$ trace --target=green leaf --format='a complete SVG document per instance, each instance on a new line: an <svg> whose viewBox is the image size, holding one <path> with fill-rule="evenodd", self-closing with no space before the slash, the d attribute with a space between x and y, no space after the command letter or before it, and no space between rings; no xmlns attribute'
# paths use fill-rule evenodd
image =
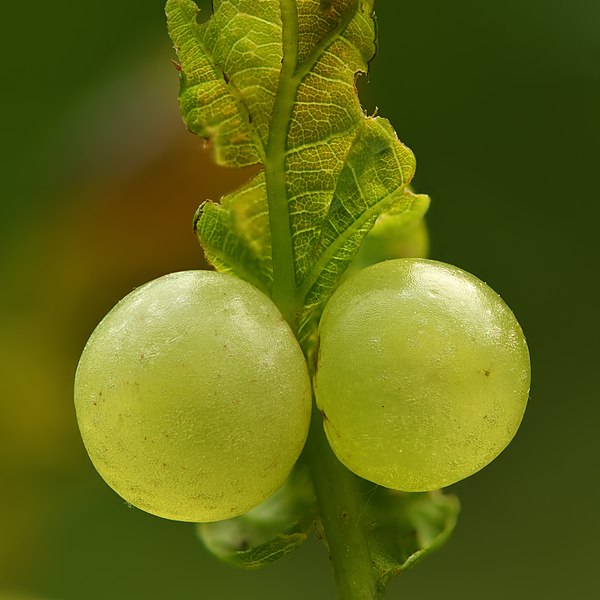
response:
<svg viewBox="0 0 600 600"><path fill-rule="evenodd" d="M380 119L365 119L361 121L349 152L337 180L331 203L308 261L309 269L303 280L301 291L305 307L301 324L306 323L312 310L320 304L336 286L339 278L357 252L364 237L369 231L382 211L391 207L398 213L409 211L413 201L405 192L405 186L414 173L414 158L411 152L396 139L395 133L387 121Z"/></svg>
<svg viewBox="0 0 600 600"><path fill-rule="evenodd" d="M383 210L410 211L414 202L403 192L414 174L414 155L398 140L392 126L382 118L365 116L356 94L355 77L368 71L368 64L375 51L375 30L372 16L373 0L215 0L211 19L199 25L197 6L190 0L169 0L166 5L170 32L179 56L181 81L180 102L184 120L191 131L211 140L217 161L228 166L262 165L261 176L222 200L221 204L206 203L198 214L197 231L207 255L217 268L250 280L274 297L285 317L294 321L302 336L310 335L313 312L327 300L365 237ZM281 298L293 301L293 306L283 308Z"/></svg>
<svg viewBox="0 0 600 600"><path fill-rule="evenodd" d="M269 113L269 102L262 108L258 98L265 95L257 92L246 98L248 85L253 73L264 72L270 68L276 81L278 56L269 49L265 52L245 52L245 48L258 41L251 31L253 19L258 19L263 4L248 0L232 5L228 2L214 2L223 7L208 23L201 25L196 22L199 10L192 0L170 0L166 6L170 34L181 62L181 78L180 107L185 121L190 131L202 137L212 140L217 163L227 166L242 166L253 165L260 161L260 139L257 135L257 128L251 126L249 108L255 108L259 114Z"/></svg>
<svg viewBox="0 0 600 600"><path fill-rule="evenodd" d="M318 516L318 510L311 482L306 469L303 465L297 465L285 484L268 499L247 513L232 519L211 523L202 523L197 525L198 535L208 550L222 560L247 569L255 569L270 563L284 556L306 541Z"/></svg>
<svg viewBox="0 0 600 600"><path fill-rule="evenodd" d="M440 491L420 493L409 493L397 492L379 487L374 489L372 496L367 506L368 515L369 547L378 577L378 584L382 594L389 581L439 547L447 540L455 527L460 507L458 499L454 496Z"/></svg>
<svg viewBox="0 0 600 600"><path fill-rule="evenodd" d="M195 227L197 235L203 246L208 259L218 270L235 274L249 281L269 295L272 284L272 269L268 223L268 209L266 195L264 173L259 173L255 178L234 192L222 198L221 203L207 202L200 206L195 216Z"/></svg>
<svg viewBox="0 0 600 600"><path fill-rule="evenodd" d="M298 464L283 485L269 498L245 514L235 518L211 523L201 523L197 525L199 537L210 552L222 560L246 569L256 569L283 557L306 541L318 517L317 503L307 469L304 464Z"/></svg>

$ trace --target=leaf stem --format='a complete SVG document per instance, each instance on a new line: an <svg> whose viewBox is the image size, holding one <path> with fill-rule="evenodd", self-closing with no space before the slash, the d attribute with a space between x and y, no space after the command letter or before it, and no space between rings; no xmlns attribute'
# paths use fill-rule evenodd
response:
<svg viewBox="0 0 600 600"><path fill-rule="evenodd" d="M298 57L298 20L295 0L280 0L282 23L282 40L283 50L282 65L266 149L264 163L271 238L273 269L273 283L272 294L273 300L294 331L296 330L297 310L295 299L296 285L290 218L288 210L285 165L288 128L291 118L297 90L297 84L293 76L296 69Z"/></svg>
<svg viewBox="0 0 600 600"><path fill-rule="evenodd" d="M362 518L367 500L361 491L358 478L344 467L333 454L323 430L321 416L318 410L314 407L309 436L306 448L306 454L320 510L321 519L327 540L340 600L378 600L379 596L372 559L370 555L365 525Z"/></svg>

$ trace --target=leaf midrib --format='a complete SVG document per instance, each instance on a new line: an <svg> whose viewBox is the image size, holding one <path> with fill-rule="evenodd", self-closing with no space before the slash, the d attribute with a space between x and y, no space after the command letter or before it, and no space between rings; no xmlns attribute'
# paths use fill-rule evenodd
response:
<svg viewBox="0 0 600 600"><path fill-rule="evenodd" d="M264 165L270 229L273 278L272 299L295 332L302 306L299 300L296 277L296 265L290 217L286 167L287 145L290 124L299 86L325 52L347 27L358 11L359 0L355 0L344 12L334 28L315 46L305 61L298 65L298 34L299 24L296 0L280 0L280 7L282 23L282 66L271 119L268 141L266 145Z"/></svg>

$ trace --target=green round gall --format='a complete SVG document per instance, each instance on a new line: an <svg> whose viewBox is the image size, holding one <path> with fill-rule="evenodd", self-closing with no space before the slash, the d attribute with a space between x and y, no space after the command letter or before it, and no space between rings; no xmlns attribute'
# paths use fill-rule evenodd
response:
<svg viewBox="0 0 600 600"><path fill-rule="evenodd" d="M294 335L271 300L253 286L233 276L206 271L186 271L163 276L136 289L115 306L93 332L81 356L75 379L75 405L82 438L93 464L108 484L129 503L150 513L169 519L198 522L225 519L245 512L262 502L284 482L299 456L307 436L311 407L311 387L305 360Z"/></svg>
<svg viewBox="0 0 600 600"><path fill-rule="evenodd" d="M380 263L363 270L344 282L331 297L321 318L319 329L320 342L315 387L317 404L323 415L324 427L332 449L342 463L359 476L386 487L410 492L433 490L456 482L476 472L489 463L508 445L519 427L527 403L530 381L530 364L527 346L521 329L513 313L493 290L474 276L454 266L423 259L398 259Z"/></svg>

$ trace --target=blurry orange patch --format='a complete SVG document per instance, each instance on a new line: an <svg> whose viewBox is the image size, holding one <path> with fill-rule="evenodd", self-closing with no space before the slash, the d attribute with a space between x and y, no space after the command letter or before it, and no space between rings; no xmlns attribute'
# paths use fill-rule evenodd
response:
<svg viewBox="0 0 600 600"><path fill-rule="evenodd" d="M147 163L137 165L133 171L65 190L65 197L54 202L59 208L33 224L22 240L20 264L16 265L10 302L1 314L0 360L4 370L0 408L0 470L3 479L0 501L0 581L17 582L36 561L43 560L44 544L43 518L47 518L43 482L61 476L78 478L88 472L87 458L77 430L72 397L72 384L77 362L85 341L101 318L123 296L142 283L171 271L208 268L191 226L196 207L206 198L217 199L246 180L253 171L216 168L207 149L181 126L180 133L170 138L168 144Z"/></svg>

